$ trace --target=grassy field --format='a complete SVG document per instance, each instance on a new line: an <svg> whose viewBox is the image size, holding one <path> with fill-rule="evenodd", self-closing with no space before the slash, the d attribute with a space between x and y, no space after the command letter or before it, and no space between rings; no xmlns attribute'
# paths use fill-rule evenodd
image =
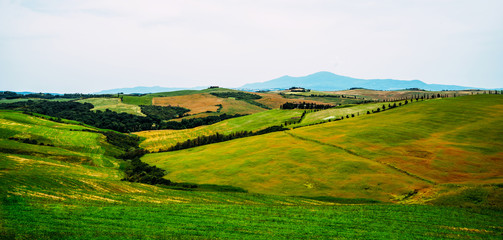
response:
<svg viewBox="0 0 503 240"><path fill-rule="evenodd" d="M399 172L386 166L367 159L349 154L342 150L332 147L304 141L280 132L199 147L180 151L144 155L142 160L148 163L166 169L169 173L166 178L177 181L231 185L244 188L251 192L269 194L312 196L321 196L326 195L336 197L376 199L382 201L391 201L393 197L405 195L417 188L424 188L431 184Z"/></svg>
<svg viewBox="0 0 503 240"><path fill-rule="evenodd" d="M281 110L277 109L262 112L251 115L229 119L212 125L197 127L197 128L182 130L166 130L146 131L134 133L137 135L145 138L145 139L140 146L150 151L157 151L161 149L165 149L176 144L176 143L195 138L199 136L216 134L214 133L228 134L239 131L255 131L270 127L268 126L280 125L285 121L300 117L303 111L301 110Z"/></svg>
<svg viewBox="0 0 503 240"><path fill-rule="evenodd" d="M145 161L166 169L171 173L167 177L173 180L236 185L254 192L290 195L323 195L370 198L385 201L409 201L424 202L443 195L460 194L470 186L488 194L502 196L503 167L500 163L503 159L503 128L503 97L499 95L479 95L417 102L384 112L278 133L269 134L173 152L150 154L143 157ZM497 198L490 204L502 204Z"/></svg>
<svg viewBox="0 0 503 240"><path fill-rule="evenodd" d="M259 112L265 111L265 109L259 107L248 103L243 101L236 100L232 98L220 98L207 93L197 93L199 94L184 95L180 96L166 97L154 97L152 100L152 105L163 106L177 106L186 108L191 110L188 114L193 115L208 112L217 112L218 109L220 109L219 114L225 113L230 114L251 114Z"/></svg>
<svg viewBox="0 0 503 240"><path fill-rule="evenodd" d="M323 125L297 129L291 132L295 136L338 146L358 155L380 162L396 166L411 173L420 175L437 183L453 182L458 183L472 182L483 183L500 183L503 179L503 166L499 163L503 158L503 135L497 133L503 132L503 97L499 95L475 95L470 96L415 102L406 106L380 113Z"/></svg>
<svg viewBox="0 0 503 240"><path fill-rule="evenodd" d="M35 206L21 202L2 206L6 222L3 226L5 237L24 239L44 238L65 239L218 239L384 239L500 239L503 232L501 214L488 212L476 213L463 209L425 206L383 205L297 206L238 204L116 204L105 203L99 205L93 204L40 204Z"/></svg>
<svg viewBox="0 0 503 240"><path fill-rule="evenodd" d="M142 96L138 96L124 95L123 98L123 102L127 104L140 105L152 105L152 99L156 97L172 97L188 95L205 93L216 92L222 92L237 91L235 90L223 88L208 88L210 89L198 90L182 90L178 91L166 92L147 94Z"/></svg>
<svg viewBox="0 0 503 240"><path fill-rule="evenodd" d="M136 115L140 116L144 116L146 115L141 112L141 108L137 105L129 104L122 103L120 99L118 98L90 98L86 99L82 99L77 102L86 103L90 103L94 105L94 108L90 110L96 111L99 110L104 111L108 109L115 112L122 113L122 112Z"/></svg>
<svg viewBox="0 0 503 240"><path fill-rule="evenodd" d="M480 209L415 205L367 204L341 204L298 197L250 193L179 191L149 185L119 181L122 177L122 162L112 157L123 152L107 143L104 136L98 133L82 131L91 128L80 125L54 122L17 112L0 111L0 231L0 238L7 239L212 239L224 238L245 239L334 239L353 239L357 238L374 239L401 239L405 238L442 239L464 239L469 238L500 239L503 235L503 212ZM331 168L348 171L355 167L367 170L367 177L371 178L376 174L372 171L394 172L370 161L358 159L361 163L350 161ZM290 152L291 156L300 155L305 151L324 153L325 147L336 154L336 149L314 144L302 147L298 152ZM277 140L275 144L285 144L284 140L301 141L287 134L275 133ZM33 139L45 145L27 144L13 139ZM405 176L412 183L423 184L421 180ZM309 155L303 159L307 163L316 158ZM266 169L265 171L277 171L280 169ZM246 141L256 141L255 137ZM262 146L279 147L268 144ZM320 174L311 173L314 177ZM245 148L242 153L246 157Z"/></svg>
<svg viewBox="0 0 503 240"><path fill-rule="evenodd" d="M368 110L371 114L373 110L377 110L377 108L382 108L383 104L388 109L388 104L392 104L396 103L397 105L401 102L403 105L404 101L398 101L400 102L388 103L372 103L356 105L348 105L347 107L333 108L321 111L317 111L315 112L309 111L304 118L301 123L294 125L297 126L303 126L324 121L331 120L343 117L346 118L349 114L350 118L353 113L355 117L356 116L361 116L366 115Z"/></svg>
<svg viewBox="0 0 503 240"><path fill-rule="evenodd" d="M285 98L277 93L254 93L261 96L262 96L262 98L255 101L261 103L273 109L278 109L283 104L287 102L304 102L309 103L326 104L322 101L317 101L311 98L307 98L307 97L303 98L293 99Z"/></svg>

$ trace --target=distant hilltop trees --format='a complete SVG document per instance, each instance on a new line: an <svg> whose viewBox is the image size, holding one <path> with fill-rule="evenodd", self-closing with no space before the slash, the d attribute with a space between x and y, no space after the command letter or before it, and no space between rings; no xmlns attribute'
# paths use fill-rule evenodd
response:
<svg viewBox="0 0 503 240"><path fill-rule="evenodd" d="M335 107L334 105L326 104L308 103L305 102L299 103L286 102L279 107L282 109L326 109L330 108Z"/></svg>
<svg viewBox="0 0 503 240"><path fill-rule="evenodd" d="M288 89L290 92L310 92L310 89L306 89L301 87L292 87Z"/></svg>
<svg viewBox="0 0 503 240"><path fill-rule="evenodd" d="M115 95L113 94L90 94L74 93L68 94L70 93L62 94L40 93L36 93L20 94L15 92L7 91L0 91L0 99L21 99L19 98L26 99L32 98L41 99L49 99L64 98L68 99L79 98L100 98L115 97Z"/></svg>

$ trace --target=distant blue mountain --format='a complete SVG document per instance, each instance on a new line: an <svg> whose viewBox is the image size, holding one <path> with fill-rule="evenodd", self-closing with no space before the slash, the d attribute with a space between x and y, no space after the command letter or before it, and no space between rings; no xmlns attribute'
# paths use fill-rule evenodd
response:
<svg viewBox="0 0 503 240"><path fill-rule="evenodd" d="M103 90L99 92L94 93L97 94L113 94L122 93L127 94L138 93L142 94L147 93L168 92L182 90L188 90L186 89L193 90L199 90L207 88L207 87L182 88L168 88L157 86L150 87L138 86L140 87L126 88L119 88L115 89Z"/></svg>
<svg viewBox="0 0 503 240"><path fill-rule="evenodd" d="M287 89L291 87L301 87L314 90L323 91L345 90L356 87L378 90L397 90L409 88L417 88L434 91L447 90L454 90L475 89L472 87L468 87L452 85L427 84L419 80L404 80L382 79L358 79L339 75L329 72L319 72L303 77L297 77L285 76L265 82L246 84L239 88L245 90L283 89Z"/></svg>

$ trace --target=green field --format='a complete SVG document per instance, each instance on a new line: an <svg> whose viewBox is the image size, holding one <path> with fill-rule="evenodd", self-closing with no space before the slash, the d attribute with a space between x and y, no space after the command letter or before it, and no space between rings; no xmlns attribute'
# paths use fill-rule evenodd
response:
<svg viewBox="0 0 503 240"><path fill-rule="evenodd" d="M184 90L169 92L165 92L148 94L141 96L123 95L123 102L127 104L140 105L152 105L152 99L155 97L169 97L189 95L202 93L219 92L224 92L237 91L235 90L224 88L208 88L210 89L198 90Z"/></svg>
<svg viewBox="0 0 503 240"><path fill-rule="evenodd" d="M108 109L115 112L132 114L140 116L144 116L146 115L141 112L141 108L137 105L129 104L122 103L120 99L118 98L86 98L88 99L83 99L78 101L78 102L83 103L89 103L93 104L94 108L90 110L96 111L99 110L104 112L107 108Z"/></svg>
<svg viewBox="0 0 503 240"><path fill-rule="evenodd" d="M146 155L142 160L168 170L167 178L178 181L236 185L252 192L314 196L321 195L369 198L392 202L405 201L425 202L443 195L458 194L471 187L479 188L488 194L501 194L502 190L499 186L503 183L503 167L500 163L503 158L503 141L501 133L503 129L503 97L496 95L480 95L418 102L383 112L279 133L274 133L178 151ZM487 205L502 203L496 199ZM459 184L455 188L443 184Z"/></svg>
<svg viewBox="0 0 503 240"><path fill-rule="evenodd" d="M304 141L282 132L234 140L227 142L172 152L149 154L141 159L148 163L165 169L170 173L166 176L171 180L178 181L231 185L241 187L253 192L285 195L320 196L326 195L336 197L359 198L367 198L388 201L395 195L405 195L416 188L424 186L428 184L367 159L349 154L342 150L332 147Z"/></svg>
<svg viewBox="0 0 503 240"><path fill-rule="evenodd" d="M305 117L301 123L294 125L297 126L304 126L316 123L323 121L333 120L341 117L345 118L349 115L350 118L353 113L355 117L356 116L361 116L365 115L368 111L372 113L372 110L376 110L378 108L382 108L383 104L387 109L389 104L393 105L395 103L398 105L400 103L404 104L404 101L396 101L398 102L387 103L372 103L356 105L348 105L344 107L340 107L328 109L322 111L308 112Z"/></svg>
<svg viewBox="0 0 503 240"><path fill-rule="evenodd" d="M122 181L124 162L115 158L122 150L106 142L105 136L94 131L98 129L71 122L61 123L12 111L0 111L0 239L293 239L501 239L503 235L502 188L501 173L503 100L501 96L482 95L420 102L383 112L309 127L246 138L179 151L146 155L143 160L163 166L170 172L166 177L172 180L189 180L198 183L218 183L244 187L249 193L191 191L174 190L163 187ZM300 115L303 110L273 110L222 122L209 126L219 131L253 130L276 124ZM382 202L371 204L369 198ZM450 207L437 205L456 205L464 207ZM315 196L333 196L319 199ZM398 202L407 204L393 204L385 202Z"/></svg>
<svg viewBox="0 0 503 240"><path fill-rule="evenodd" d="M168 204L113 204L109 203L95 204L76 203L70 204L47 203L32 205L21 201L3 205L4 219L7 223L3 225L4 235L9 238L28 239L38 238L71 239L226 239L393 239L500 239L503 235L501 214L489 212L471 212L465 209L408 205L351 205L323 206L301 205L295 206L239 204L182 204L178 203Z"/></svg>
<svg viewBox="0 0 503 240"><path fill-rule="evenodd" d="M141 147L151 151L157 151L161 149L165 149L176 144L177 142L181 142L190 139L196 138L203 135L209 135L217 133L224 134L228 134L239 131L255 131L270 127L268 126L280 125L286 121L295 118L299 118L304 110L281 110L277 109L262 112L251 115L229 119L212 125L197 127L197 128L182 130L166 130L146 131L134 133L137 135L146 138L140 145Z"/></svg>

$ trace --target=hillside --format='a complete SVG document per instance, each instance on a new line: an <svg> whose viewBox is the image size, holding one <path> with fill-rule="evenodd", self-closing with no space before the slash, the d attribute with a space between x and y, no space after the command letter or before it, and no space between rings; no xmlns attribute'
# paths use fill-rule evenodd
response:
<svg viewBox="0 0 503 240"><path fill-rule="evenodd" d="M219 92L224 91L224 92L233 91L237 91L235 90L223 88L207 88L209 89L197 90L180 90L168 92L160 92L141 95L138 96L134 95L124 95L123 98L123 102L127 104L142 105L152 105L152 99L155 97L172 97L189 95L215 92Z"/></svg>
<svg viewBox="0 0 503 240"><path fill-rule="evenodd" d="M201 94L194 94L178 96L168 97L154 97L152 100L152 105L161 106L178 106L186 108L191 110L188 114L194 115L207 112L214 112L232 114L251 114L259 112L266 110L265 109L245 102L233 99L225 98L220 98L207 93L203 93Z"/></svg>
<svg viewBox="0 0 503 240"><path fill-rule="evenodd" d="M314 90L323 91L346 90L354 87L358 87L377 90L393 90L411 88L418 88L436 91L446 90L445 89L453 90L474 89L471 87L466 87L451 85L427 84L418 80L404 80L382 79L359 79L338 75L328 72L319 72L313 74L301 77L297 77L285 76L264 82L246 84L239 88L240 89L256 90L261 89L287 89L294 86L306 88Z"/></svg>
<svg viewBox="0 0 503 240"><path fill-rule="evenodd" d="M498 95L478 95L418 102L384 112L278 133L270 134L178 151L146 155L142 160L168 170L170 173L167 177L173 180L236 185L252 192L316 196L321 195L370 198L386 201L394 201L415 198L421 201L462 192L471 186L484 186L482 191L488 194L502 194L496 184L502 184L503 168L499 163L503 158L502 132L503 98Z"/></svg>
<svg viewBox="0 0 503 240"><path fill-rule="evenodd" d="M210 125L203 126L191 129L177 130L160 130L136 132L135 134L146 139L141 142L140 146L150 151L157 151L168 148L174 145L178 142L182 142L188 139L193 139L199 136L206 136L217 133L224 134L228 134L240 131L255 131L267 128L267 127L280 125L289 120L300 118L303 110L283 110L275 109L237 118L230 119Z"/></svg>
<svg viewBox="0 0 503 240"><path fill-rule="evenodd" d="M367 238L442 238L449 236L468 238L500 239L502 219L501 213L483 210L473 211L469 209L420 205L400 205L378 204L370 200L349 198L354 189L346 189L346 198L310 198L246 193L171 190L165 187L121 181L125 162L116 158L124 150L109 143L99 129L84 126L77 122L71 121L54 122L43 116L31 116L18 112L1 110L0 118L0 238L11 239L168 239L174 238L201 239L225 238L242 239L340 238L344 239ZM298 171L284 158L281 170L272 166L259 169L261 162L271 158L282 159L286 156L304 159L304 166L315 165L313 154L322 161L328 151L336 160L341 153L346 159L317 174L315 167L306 170L314 179L332 170L353 172L355 167L366 173L360 176L353 174L354 179L339 179L343 182L356 183L362 181L367 184L376 179L385 180L381 174L399 182L405 180L416 186L426 184L415 177L396 175L394 170L371 161L348 155L338 150L312 142L307 144L282 132L262 136L232 141L232 154L225 158L238 163L254 154L236 143L245 139L263 158L240 167L253 167L263 175L255 183L278 171L288 176ZM264 121L259 121L255 127L263 126L268 118L274 119L289 113L278 110L262 112ZM289 145L285 140L301 146L297 151L291 149L285 155L283 147ZM403 188L400 184L387 184L383 190L399 190ZM306 188L317 188L316 182L304 182ZM187 153L198 152L211 146L189 149ZM368 196L377 198L382 195L371 189ZM227 154L218 144L214 144L217 153ZM233 122L237 124L252 128L253 123ZM221 171L223 177L228 178L229 170ZM299 114L300 110L291 110L290 114ZM215 168L219 169L221 161L216 161ZM272 152L267 148L277 148L278 152Z"/></svg>
<svg viewBox="0 0 503 240"><path fill-rule="evenodd" d="M95 93L96 94L116 94L120 93L125 94L144 94L162 92L168 92L184 90L187 88L169 88L157 86L150 87L138 86L139 87L124 88L120 88L103 90L99 92ZM204 88L205 87L194 87L196 88L192 88L192 90L200 90Z"/></svg>
<svg viewBox="0 0 503 240"><path fill-rule="evenodd" d="M122 112L140 116L144 116L146 115L141 112L141 108L139 106L130 104L123 104L119 98L85 98L87 99L78 100L77 102L85 103L89 103L93 104L94 108L90 110L96 111L99 110L101 111L105 111L107 109L120 113L122 113Z"/></svg>

